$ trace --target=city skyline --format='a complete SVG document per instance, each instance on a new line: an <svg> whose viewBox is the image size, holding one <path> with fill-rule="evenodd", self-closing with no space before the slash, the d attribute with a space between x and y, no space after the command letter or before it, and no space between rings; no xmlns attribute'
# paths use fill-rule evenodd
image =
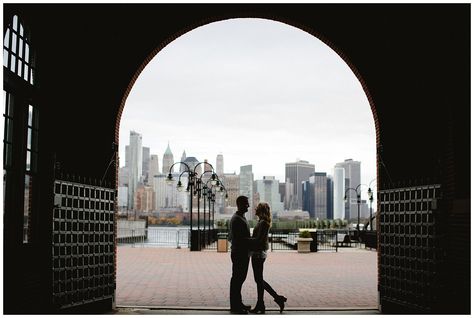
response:
<svg viewBox="0 0 474 318"><path fill-rule="evenodd" d="M277 181L286 188L289 187L287 195L281 203L285 206L285 210L302 209L304 204L300 192L301 187L308 187L304 184L312 181L310 176L323 174L332 180L337 177L336 169L349 169L346 173L346 177L352 181L344 186L344 181L336 181L337 184L341 183L343 186L336 196L334 202L343 201L343 198L346 194L348 199L343 205L345 206L343 214L347 218L354 217L353 212L357 205L353 191L349 191L347 187L356 188L359 183L365 184L367 188L363 186L360 190L362 200L368 201L368 183L364 183L360 181L360 172L361 162L350 159L346 159L342 162L338 162L334 164L334 176L331 172L325 171L315 171L315 166L310 162L303 160L299 160L295 162L284 163L285 169L285 177L279 179L273 174L258 177L253 172L253 167L252 163L239 166L239 174L235 171L231 172L223 170L220 176L235 174L242 177L243 170L245 175L247 170L250 171L253 182L262 181L271 179ZM199 161L203 161L207 159L199 159L192 155L188 156L184 150L181 158L174 161L174 154L168 141L167 147L162 159L164 168L166 160L166 169L154 169L159 172L150 176L149 182L156 176L165 177L168 173L170 166L179 161L187 163L192 169L193 165L189 160L195 164ZM225 164L225 158L224 154L217 154L215 161L207 160L214 168L216 174ZM143 146L143 153L147 153L148 158L143 157L143 165L152 158L154 157L156 161L160 161L160 157L152 152L149 147ZM183 165L174 165L173 174L178 175L184 171ZM375 190L373 198L374 207L377 201L375 179L375 177L370 184L371 188ZM138 136L142 140L142 135L136 131L130 131L130 143ZM253 201L253 189L247 189L251 192L240 193L247 195ZM247 181L243 181L246 177L241 180L241 188L243 183L248 184L243 187L253 187ZM202 167L198 166L197 173L202 173ZM296 175L304 174L297 181ZM299 181L300 187L294 187ZM130 149L130 145L126 145L125 148ZM187 175L181 177L184 181ZM354 170L350 173L352 165ZM119 167L125 168L126 164ZM149 174L144 172L144 177ZM295 170L304 169L299 172ZM129 181L131 177L129 174Z"/></svg>
<svg viewBox="0 0 474 318"><path fill-rule="evenodd" d="M156 55L139 76L128 97L121 121L120 150L122 158L129 131L138 127L143 136L143 144L151 147L151 152L162 157L169 141L176 159L184 152L201 160L207 159L214 164L216 155L222 153L225 159L224 168L225 173L239 172L240 166L252 164L256 180L270 175L284 183L284 163L304 160L314 163L316 170L332 175L335 164L349 158L363 162L360 182L368 183L376 176L375 127L369 104L360 84L351 70L338 55L318 39L300 30L282 23L257 19L235 19L208 24L185 34L172 42Z"/></svg>

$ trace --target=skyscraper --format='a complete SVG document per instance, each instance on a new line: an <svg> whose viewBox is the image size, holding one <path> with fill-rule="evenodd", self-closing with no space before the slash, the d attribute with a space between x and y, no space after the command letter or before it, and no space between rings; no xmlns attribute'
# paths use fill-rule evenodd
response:
<svg viewBox="0 0 474 318"><path fill-rule="evenodd" d="M246 165L240 167L240 185L239 187L240 191L240 195L243 195L248 197L250 206L249 208L249 212L250 216L249 219L252 219L254 214L253 209L253 193L254 191L253 186L254 176L252 170L252 165Z"/></svg>
<svg viewBox="0 0 474 318"><path fill-rule="evenodd" d="M272 213L283 212L283 202L281 202L281 198L279 192L279 181L274 179L276 178L272 176L264 176L262 180L256 180L256 186L255 193L259 193L259 202L267 202L270 206Z"/></svg>
<svg viewBox="0 0 474 318"><path fill-rule="evenodd" d="M130 147L131 146L127 145L125 147L125 166L128 167L129 167L130 163Z"/></svg>
<svg viewBox="0 0 474 318"><path fill-rule="evenodd" d="M224 175L224 161L223 156L222 154L218 154L216 158L216 172L219 178L222 178Z"/></svg>
<svg viewBox="0 0 474 318"><path fill-rule="evenodd" d="M174 164L173 152L172 154L168 141L168 145L166 150L163 156L162 172L163 174L168 175L170 171L170 167ZM174 167L173 170L170 172L174 172Z"/></svg>
<svg viewBox="0 0 474 318"><path fill-rule="evenodd" d="M308 211L311 218L323 220L328 218L327 215L327 178L326 173L322 172L315 172L310 176L308 181L303 181L302 185L303 197L303 210Z"/></svg>
<svg viewBox="0 0 474 318"><path fill-rule="evenodd" d="M138 133L134 131L130 131L129 154L129 171L128 194L128 204L130 209L134 208L135 193L136 189L141 177L142 173L142 136Z"/></svg>
<svg viewBox="0 0 474 318"><path fill-rule="evenodd" d="M197 165L199 162L200 161L196 158L191 156L190 157L186 157L186 159L182 162L186 163L190 170L193 172L195 171L197 173L198 177L202 174L202 167L201 165L197 166Z"/></svg>
<svg viewBox="0 0 474 318"><path fill-rule="evenodd" d="M288 206L285 206L285 208L290 209L302 209L303 205L302 194L302 182L309 180L310 175L315 172L315 165L308 162L309 161L298 160L297 162L289 163L285 163L285 180L287 184L289 183L293 184L293 187L287 187L287 190L292 192L285 193L286 201Z"/></svg>
<svg viewBox="0 0 474 318"><path fill-rule="evenodd" d="M227 203L223 202L223 208L220 213L223 213L226 206L236 207L236 200L237 198L240 194L240 176L234 173L230 174L224 174L224 180L223 180L226 191L228 196Z"/></svg>
<svg viewBox="0 0 474 318"><path fill-rule="evenodd" d="M347 189L351 188L355 189L360 185L361 181L361 162L350 159L346 159L344 162L338 163L337 162L336 167L340 167L344 169L346 181L343 198L345 194L347 195L347 201L345 205L345 209L346 219L357 219L357 196L355 190L347 190ZM359 187L358 192L362 189Z"/></svg>
<svg viewBox="0 0 474 318"><path fill-rule="evenodd" d="M325 172L315 172L309 179L310 183L314 184L314 193L315 199L314 201L315 217L321 219L327 219L327 177Z"/></svg>
<svg viewBox="0 0 474 318"><path fill-rule="evenodd" d="M327 175L327 218L330 219L334 219L334 181L332 176L331 175Z"/></svg>
<svg viewBox="0 0 474 318"><path fill-rule="evenodd" d="M186 153L183 149L183 155L182 153L181 160L179 161L184 162L185 162L186 158L187 158ZM186 169L185 165L181 164L180 165L179 171L180 173L182 172L186 170Z"/></svg>
<svg viewBox="0 0 474 318"><path fill-rule="evenodd" d="M345 183L345 170L341 167L335 166L334 171L334 196L333 194L334 202L334 219L345 219L345 205L344 201Z"/></svg>
<svg viewBox="0 0 474 318"><path fill-rule="evenodd" d="M159 160L158 155L154 154L152 154L150 158L150 163L149 172L148 181L150 185L154 182L153 181L154 176L159 174Z"/></svg>
<svg viewBox="0 0 474 318"><path fill-rule="evenodd" d="M142 179L147 185L148 183L148 178L150 162L150 148L148 147L142 147Z"/></svg>

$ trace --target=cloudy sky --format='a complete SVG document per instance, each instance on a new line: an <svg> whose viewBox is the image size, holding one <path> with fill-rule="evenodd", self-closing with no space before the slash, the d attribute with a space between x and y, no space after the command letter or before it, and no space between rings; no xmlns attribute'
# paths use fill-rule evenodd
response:
<svg viewBox="0 0 474 318"><path fill-rule="evenodd" d="M349 158L362 162L362 183L368 184L376 175L376 146L374 121L367 98L359 82L348 66L336 53L317 38L301 30L282 23L260 19L235 19L209 24L189 32L172 42L156 55L140 75L127 99L120 126L120 146L121 166L125 162L124 150L129 141L130 129L143 134L143 146L151 147L151 153L158 155L161 162L168 140L176 162L183 152L200 160L208 159L214 165L217 154L223 153L225 172L238 172L241 165L252 164L256 180L266 176L274 176L283 183L286 163L302 159L315 164L316 170L333 174L334 165Z"/></svg>

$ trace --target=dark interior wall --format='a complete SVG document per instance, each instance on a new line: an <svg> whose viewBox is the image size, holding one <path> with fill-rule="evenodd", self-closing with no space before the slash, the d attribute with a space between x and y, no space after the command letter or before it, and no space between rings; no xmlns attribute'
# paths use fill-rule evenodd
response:
<svg viewBox="0 0 474 318"><path fill-rule="evenodd" d="M446 136L445 118L465 119L468 98L469 66L469 12L464 5L444 6L440 5L244 5L30 5L20 7L34 31L34 41L38 49L39 79L43 96L48 96L44 106L55 114L51 133L53 142L61 145L57 152L58 159L68 168L85 173L100 176L107 164L113 140L115 123L122 99L134 75L154 50L184 32L204 23L225 18L252 16L267 17L289 22L316 34L344 56L366 85L382 127L380 134L385 164L394 181L432 177L439 174L440 141ZM62 159L62 153L68 154L67 160ZM6 9L16 7L6 4Z"/></svg>
<svg viewBox="0 0 474 318"><path fill-rule="evenodd" d="M42 197L52 196L48 189L54 154L64 170L98 179L102 179L112 154L112 144L116 139L116 124L126 95L133 83L133 79L158 50L177 36L205 23L235 17L262 17L289 23L316 35L339 53L359 77L374 110L378 125L379 178L381 187L391 187L390 183L442 183L449 197L451 210L461 206L459 224L468 220L470 203L456 204L470 199L470 8L467 4L447 5L404 5L306 4L302 5L268 4L264 5L240 4L175 4L109 5L4 4L4 16L18 13L33 32L32 42L36 50L38 70L38 90L41 113L40 149L43 178ZM463 266L463 276L469 260L461 250L452 254ZM469 228L462 228L465 234L461 244L469 244ZM114 182L114 169L109 169L107 180ZM45 210L51 202L43 200Z"/></svg>

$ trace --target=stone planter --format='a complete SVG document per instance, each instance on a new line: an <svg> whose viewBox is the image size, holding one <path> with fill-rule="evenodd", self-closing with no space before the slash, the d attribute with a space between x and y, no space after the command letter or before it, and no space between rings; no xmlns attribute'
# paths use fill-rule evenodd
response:
<svg viewBox="0 0 474 318"><path fill-rule="evenodd" d="M310 245L313 240L312 238L297 238L297 245L298 253L308 253L312 250L310 250Z"/></svg>

